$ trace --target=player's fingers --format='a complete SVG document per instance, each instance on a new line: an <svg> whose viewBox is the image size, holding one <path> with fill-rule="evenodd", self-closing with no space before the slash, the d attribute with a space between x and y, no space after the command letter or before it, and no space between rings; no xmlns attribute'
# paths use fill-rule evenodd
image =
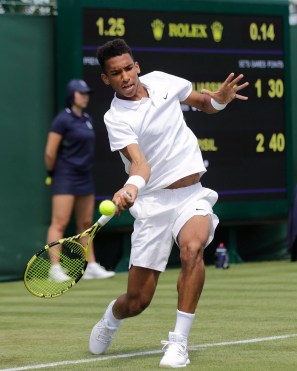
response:
<svg viewBox="0 0 297 371"><path fill-rule="evenodd" d="M247 82L244 83L238 86L236 86L236 91L242 90L243 89L249 85L249 83Z"/></svg>
<svg viewBox="0 0 297 371"><path fill-rule="evenodd" d="M120 215L120 212L124 210L124 208L122 204L121 197L119 192L117 192L114 196L112 200L116 206L116 210L115 215L118 216Z"/></svg>
<svg viewBox="0 0 297 371"><path fill-rule="evenodd" d="M248 100L248 97L246 96L241 95L237 94L236 93L235 98L236 98L240 100Z"/></svg>
<svg viewBox="0 0 297 371"><path fill-rule="evenodd" d="M231 84L229 83L231 83L233 79L235 74L234 73L230 73L229 75L223 83L222 86L227 86Z"/></svg>
<svg viewBox="0 0 297 371"><path fill-rule="evenodd" d="M116 205L118 210L118 214L128 208L132 206L134 202L135 197L133 197L131 193L128 191L124 189L120 189L114 196L113 201Z"/></svg>
<svg viewBox="0 0 297 371"><path fill-rule="evenodd" d="M245 76L242 74L239 75L235 78L231 80L233 81L230 81L229 86L232 87L233 87Z"/></svg>
<svg viewBox="0 0 297 371"><path fill-rule="evenodd" d="M125 198L131 201L132 199L133 198L131 193L127 191L125 191L124 194Z"/></svg>

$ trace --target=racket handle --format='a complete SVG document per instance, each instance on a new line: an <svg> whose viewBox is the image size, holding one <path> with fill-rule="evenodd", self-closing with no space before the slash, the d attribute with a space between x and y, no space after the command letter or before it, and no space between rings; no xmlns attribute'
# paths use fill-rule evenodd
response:
<svg viewBox="0 0 297 371"><path fill-rule="evenodd" d="M103 215L98 219L97 223L101 225L102 226L104 226L114 215L113 213L112 215L108 215L108 216Z"/></svg>

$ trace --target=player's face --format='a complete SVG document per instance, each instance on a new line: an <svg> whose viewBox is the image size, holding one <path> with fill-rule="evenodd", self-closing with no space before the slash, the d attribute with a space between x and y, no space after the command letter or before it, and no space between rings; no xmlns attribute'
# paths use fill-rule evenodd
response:
<svg viewBox="0 0 297 371"><path fill-rule="evenodd" d="M141 85L138 77L138 73L140 73L140 70L138 62L133 61L132 57L127 53L122 55L111 58L105 62L105 72L101 76L103 81L106 85L110 85L116 93L117 97L121 99L132 100L138 100L142 98L140 89Z"/></svg>

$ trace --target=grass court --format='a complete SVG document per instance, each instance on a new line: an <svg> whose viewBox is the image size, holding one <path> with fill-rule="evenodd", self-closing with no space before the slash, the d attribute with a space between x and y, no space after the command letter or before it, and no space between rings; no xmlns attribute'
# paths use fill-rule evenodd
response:
<svg viewBox="0 0 297 371"><path fill-rule="evenodd" d="M62 296L54 299L42 299L34 297L25 289L23 282L0 283L1 296L0 315L0 370L69 370L74 371L85 370L161 370L158 366L162 354L160 341L167 338L168 330L172 331L175 322L177 269L170 269L161 275L156 294L151 305L142 315L124 321L107 353L102 356L92 356L88 350L89 334L95 322L99 320L109 302L125 291L127 274L123 273L117 274L114 278L105 280L82 280L78 285ZM297 264L286 261L272 262L235 264L228 270L219 270L211 266L206 266L206 282L189 341L189 352L191 363L186 369L204 371L292 371L297 369Z"/></svg>

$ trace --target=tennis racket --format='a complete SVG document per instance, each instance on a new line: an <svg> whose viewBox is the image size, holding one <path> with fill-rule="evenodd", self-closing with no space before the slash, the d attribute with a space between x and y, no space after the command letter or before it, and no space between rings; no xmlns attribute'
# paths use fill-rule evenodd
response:
<svg viewBox="0 0 297 371"><path fill-rule="evenodd" d="M82 277L87 267L89 250L92 242L95 236L98 232L114 215L106 216L102 215L92 226L80 234L49 243L41 250L32 257L27 264L24 274L24 283L29 292L37 297L46 298L52 298L60 296L74 286ZM86 247L83 245L82 240L87 239Z"/></svg>

